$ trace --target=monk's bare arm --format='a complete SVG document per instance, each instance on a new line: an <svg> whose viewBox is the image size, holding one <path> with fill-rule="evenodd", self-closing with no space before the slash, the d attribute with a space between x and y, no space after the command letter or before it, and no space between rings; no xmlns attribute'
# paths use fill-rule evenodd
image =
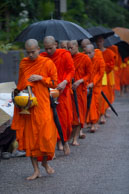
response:
<svg viewBox="0 0 129 194"><path fill-rule="evenodd" d="M70 83L72 78L74 77L75 71L74 63L70 53L65 53L63 56L65 62L64 62L66 74L65 81L66 79L68 83Z"/></svg>
<svg viewBox="0 0 129 194"><path fill-rule="evenodd" d="M46 87L51 88L56 88L57 86L57 70L55 65L52 60L49 59L46 63L48 64L46 64L47 66L47 71L46 69L47 73L47 76L43 76L42 80L41 81Z"/></svg>
<svg viewBox="0 0 129 194"><path fill-rule="evenodd" d="M76 89L80 84L84 82L84 79L80 79L80 80L75 81L72 86L72 89L75 90L76 90Z"/></svg>
<svg viewBox="0 0 129 194"><path fill-rule="evenodd" d="M43 76L34 74L30 76L28 80L29 82L33 82L42 80L43 78Z"/></svg>

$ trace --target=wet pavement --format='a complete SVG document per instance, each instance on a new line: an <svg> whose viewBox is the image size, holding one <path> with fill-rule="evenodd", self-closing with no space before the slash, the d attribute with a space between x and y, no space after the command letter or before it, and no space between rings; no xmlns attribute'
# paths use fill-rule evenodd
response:
<svg viewBox="0 0 129 194"><path fill-rule="evenodd" d="M105 125L99 125L99 129L96 133L92 134L88 133L85 140L79 140L80 146L75 147L70 145L71 151L70 156L64 156L63 152L56 150L56 159L50 162L51 165L56 171L54 175L47 175L44 169L40 166L42 177L32 181L27 181L25 178L33 173L33 170L29 158L23 157L16 158L12 158L8 160L1 160L0 165L0 194L57 194L129 194L129 94L127 94L123 97L116 97L116 101L113 105L117 111L120 117L116 117L112 111L111 114L111 118L108 119ZM83 130L87 132L87 128Z"/></svg>

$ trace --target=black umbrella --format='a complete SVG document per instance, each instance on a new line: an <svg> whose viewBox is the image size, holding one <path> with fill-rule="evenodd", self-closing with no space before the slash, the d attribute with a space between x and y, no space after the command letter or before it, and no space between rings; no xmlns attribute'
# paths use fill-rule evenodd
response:
<svg viewBox="0 0 129 194"><path fill-rule="evenodd" d="M90 39L91 37L92 39L92 35L83 28L80 26L72 22L62 20L58 20L52 19L50 20L46 20L34 23L30 25L26 28L16 37L14 41L23 42L31 38L40 41L40 40L42 41L45 36L54 36L55 40L59 41L62 40L80 40L86 38Z"/></svg>
<svg viewBox="0 0 129 194"><path fill-rule="evenodd" d="M62 145L64 145L65 144L63 135L62 130L62 129L58 116L56 108L56 104L57 105L53 97L51 95L50 97L51 105L53 112L54 119L58 132L61 139Z"/></svg>
<svg viewBox="0 0 129 194"><path fill-rule="evenodd" d="M87 28L87 31L94 37L90 39L93 41L97 40L95 39L98 38L99 36L103 36L101 37L106 38L114 34L114 32L110 29L106 28L102 26L97 26L95 27Z"/></svg>
<svg viewBox="0 0 129 194"><path fill-rule="evenodd" d="M103 91L101 91L101 94L108 104L113 112L114 112L117 117L118 115L118 113L117 113L112 105L107 98Z"/></svg>
<svg viewBox="0 0 129 194"><path fill-rule="evenodd" d="M73 89L73 93L75 105L78 119L78 120L80 124L80 118L79 111L78 102L76 90ZM74 79L72 79L72 85L74 83Z"/></svg>
<svg viewBox="0 0 129 194"><path fill-rule="evenodd" d="M90 88L88 93L87 96L87 110L91 109L90 108L90 106L92 98L92 88Z"/></svg>
<svg viewBox="0 0 129 194"><path fill-rule="evenodd" d="M104 44L105 47L108 47L118 43L122 41L121 40L120 37L116 34L113 35L105 39Z"/></svg>
<svg viewBox="0 0 129 194"><path fill-rule="evenodd" d="M123 60L125 60L123 59L129 56L129 44L128 43L124 41L121 41L116 44L118 47L119 52Z"/></svg>
<svg viewBox="0 0 129 194"><path fill-rule="evenodd" d="M87 118L90 108L92 98L92 94L93 90L92 88L89 88L87 94L87 105L86 118Z"/></svg>

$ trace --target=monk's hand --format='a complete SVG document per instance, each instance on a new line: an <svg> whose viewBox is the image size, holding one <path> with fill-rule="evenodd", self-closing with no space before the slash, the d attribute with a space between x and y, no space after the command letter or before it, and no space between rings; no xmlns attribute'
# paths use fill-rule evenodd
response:
<svg viewBox="0 0 129 194"><path fill-rule="evenodd" d="M59 85L58 83L57 89L61 91L63 91L65 88L68 82L69 81L66 80L62 81Z"/></svg>
<svg viewBox="0 0 129 194"><path fill-rule="evenodd" d="M93 83L89 83L91 84L88 84L87 88L93 88Z"/></svg>
<svg viewBox="0 0 129 194"><path fill-rule="evenodd" d="M29 82L33 82L42 80L43 78L43 77L39 75L34 74L30 76L28 80Z"/></svg>
<svg viewBox="0 0 129 194"><path fill-rule="evenodd" d="M72 89L75 90L76 90L76 89L80 84L84 82L84 81L85 80L81 79L76 81L72 84Z"/></svg>

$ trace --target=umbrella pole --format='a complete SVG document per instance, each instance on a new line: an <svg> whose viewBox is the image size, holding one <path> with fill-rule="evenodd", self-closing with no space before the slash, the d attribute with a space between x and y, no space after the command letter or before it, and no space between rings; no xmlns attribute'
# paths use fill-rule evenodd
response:
<svg viewBox="0 0 129 194"><path fill-rule="evenodd" d="M61 139L61 140L63 147L65 143L63 135L62 129L58 116L56 108L57 103L56 103L55 99L51 96L50 97L51 107L52 107L54 119L58 132Z"/></svg>
<svg viewBox="0 0 129 194"><path fill-rule="evenodd" d="M107 98L103 91L101 91L101 94L110 107L112 111L113 111L116 116L118 116L118 114L112 105Z"/></svg>
<svg viewBox="0 0 129 194"><path fill-rule="evenodd" d="M78 120L80 124L80 119L79 110L78 103L76 90L73 90L73 93L75 105L78 119ZM72 79L72 85L74 83L74 79Z"/></svg>

